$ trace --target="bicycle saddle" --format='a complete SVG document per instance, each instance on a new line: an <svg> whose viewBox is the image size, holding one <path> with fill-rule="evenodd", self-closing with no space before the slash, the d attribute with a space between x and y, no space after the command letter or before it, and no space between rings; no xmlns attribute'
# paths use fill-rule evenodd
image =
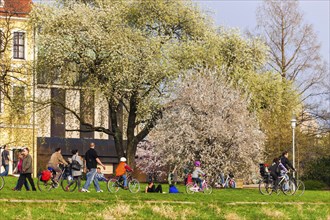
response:
<svg viewBox="0 0 330 220"><path fill-rule="evenodd" d="M48 170L52 172L56 172L55 171L52 167L47 167Z"/></svg>

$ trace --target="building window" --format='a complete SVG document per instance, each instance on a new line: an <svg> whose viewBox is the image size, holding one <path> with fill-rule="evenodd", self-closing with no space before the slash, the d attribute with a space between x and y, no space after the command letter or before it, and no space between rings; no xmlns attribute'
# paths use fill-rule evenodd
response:
<svg viewBox="0 0 330 220"><path fill-rule="evenodd" d="M21 32L14 32L14 36L13 53L13 58L16 59L25 59L25 33Z"/></svg>
<svg viewBox="0 0 330 220"><path fill-rule="evenodd" d="M25 102L26 104L25 95L25 87L21 86L14 86L13 89L13 95L12 102L13 100L13 105L15 108L16 112L23 114L25 111Z"/></svg>
<svg viewBox="0 0 330 220"><path fill-rule="evenodd" d="M3 7L4 5L4 0L0 0L0 7Z"/></svg>
<svg viewBox="0 0 330 220"><path fill-rule="evenodd" d="M66 90L62 89L53 88L52 90L51 88L51 101L52 99L51 106L51 137L60 137L64 138L65 136L65 107L64 109L65 101L65 91Z"/></svg>
<svg viewBox="0 0 330 220"><path fill-rule="evenodd" d="M81 94L80 101L80 116L83 121L90 124L94 125L94 96L93 92L82 90L80 94ZM88 126L80 125L80 127L81 131L85 131L86 132L80 132L80 137L83 138L94 138L94 132L90 131L89 133L88 130L89 130Z"/></svg>

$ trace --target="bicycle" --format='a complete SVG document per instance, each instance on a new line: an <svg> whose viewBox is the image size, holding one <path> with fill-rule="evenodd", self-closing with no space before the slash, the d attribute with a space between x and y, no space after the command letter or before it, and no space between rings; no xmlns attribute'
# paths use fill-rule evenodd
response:
<svg viewBox="0 0 330 220"><path fill-rule="evenodd" d="M125 188L124 185L124 179L121 177L117 177L115 178L109 179L107 186L109 192L114 193L118 192L120 188ZM130 173L127 173L127 178L128 188L131 193L136 193L140 191L140 184L138 180L134 179Z"/></svg>
<svg viewBox="0 0 330 220"><path fill-rule="evenodd" d="M57 183L54 179L56 175L56 173L53 168L49 167L48 166L48 170L52 172L52 176L50 180L46 181L44 181L41 179L41 175L38 176L38 179L37 186L40 191L50 191L50 190L58 188L59 185L61 185L61 188L65 191L67 191L66 187L70 185L69 191L72 192L76 189L77 185L77 183L74 179L71 174L71 170L69 166L63 166L61 169L61 173Z"/></svg>
<svg viewBox="0 0 330 220"><path fill-rule="evenodd" d="M292 195L294 194L296 189L295 184L286 176L288 175L283 175L279 177L280 179L277 190L274 190L274 181L272 177L268 174L264 176L263 175L263 180L260 181L259 186L259 192L264 195L269 195L273 193L275 191L278 196L281 191L286 195Z"/></svg>
<svg viewBox="0 0 330 220"><path fill-rule="evenodd" d="M230 174L227 174L226 178L223 183L215 183L215 187L218 188L236 188L236 181L235 183L234 177L232 173L228 173ZM220 177L220 180L223 181L223 177L224 176Z"/></svg>
<svg viewBox="0 0 330 220"><path fill-rule="evenodd" d="M2 188L3 188L5 184L5 180L4 180L3 176L0 176L0 190L2 190Z"/></svg>
<svg viewBox="0 0 330 220"><path fill-rule="evenodd" d="M212 187L209 185L208 184L206 179L205 178L202 182L202 188L200 188L198 183L196 182L192 183L188 183L186 186L186 191L188 194L192 194L200 192L202 192L206 194L211 194L212 192Z"/></svg>

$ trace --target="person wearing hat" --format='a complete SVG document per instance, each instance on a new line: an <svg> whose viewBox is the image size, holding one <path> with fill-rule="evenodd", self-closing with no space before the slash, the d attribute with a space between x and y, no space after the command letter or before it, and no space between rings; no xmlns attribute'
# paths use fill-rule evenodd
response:
<svg viewBox="0 0 330 220"><path fill-rule="evenodd" d="M124 188L127 189L127 180L126 171L132 172L133 171L132 168L131 168L126 164L126 160L127 161L125 157L121 157L120 159L120 163L118 165L116 169L116 176L119 177L123 178L124 182Z"/></svg>

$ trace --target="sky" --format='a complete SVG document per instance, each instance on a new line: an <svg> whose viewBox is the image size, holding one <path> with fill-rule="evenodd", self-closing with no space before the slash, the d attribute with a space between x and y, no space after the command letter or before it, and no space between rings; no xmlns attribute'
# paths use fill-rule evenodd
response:
<svg viewBox="0 0 330 220"><path fill-rule="evenodd" d="M216 25L235 28L239 28L243 32L246 30L253 30L256 26L256 8L263 2L260 0L259 1L249 0L195 0L195 2L200 5L201 9L209 14L213 18ZM330 39L330 0L300 0L299 2L301 10L304 12L304 21L313 25L314 27L314 31L317 33L319 42L321 42L321 54L330 64L330 47L329 43Z"/></svg>

